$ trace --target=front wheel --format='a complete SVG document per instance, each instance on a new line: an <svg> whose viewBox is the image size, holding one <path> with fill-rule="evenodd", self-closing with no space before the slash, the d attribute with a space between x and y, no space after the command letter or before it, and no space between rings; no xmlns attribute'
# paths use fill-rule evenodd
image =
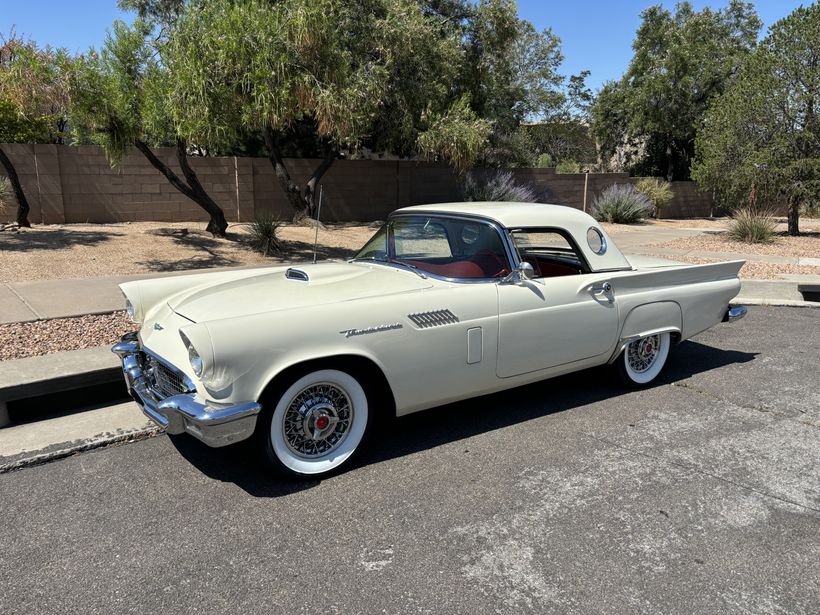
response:
<svg viewBox="0 0 820 615"><path fill-rule="evenodd" d="M272 411L265 412L265 422L262 426L267 459L278 469L289 475L318 477L336 471L356 453L366 434L371 421L367 394L358 380L348 373L333 369L323 369L308 373L292 382L279 397L270 400Z"/></svg>
<svg viewBox="0 0 820 615"><path fill-rule="evenodd" d="M666 332L637 339L629 343L615 362L616 370L621 381L628 386L635 388L647 385L657 377L665 365L670 349L670 333Z"/></svg>

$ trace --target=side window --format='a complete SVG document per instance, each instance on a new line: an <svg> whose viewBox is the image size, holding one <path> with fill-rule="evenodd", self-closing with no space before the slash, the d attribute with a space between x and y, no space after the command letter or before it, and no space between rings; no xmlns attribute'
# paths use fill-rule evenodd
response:
<svg viewBox="0 0 820 615"><path fill-rule="evenodd" d="M537 277L553 277L571 275L578 275L586 272L586 265L576 249L563 233L556 230L544 229L518 229L511 232L513 239L522 260L529 262L533 267Z"/></svg>

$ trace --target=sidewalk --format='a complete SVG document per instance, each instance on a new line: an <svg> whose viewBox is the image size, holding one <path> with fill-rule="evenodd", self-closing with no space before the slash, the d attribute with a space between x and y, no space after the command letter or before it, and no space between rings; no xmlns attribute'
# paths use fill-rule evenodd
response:
<svg viewBox="0 0 820 615"><path fill-rule="evenodd" d="M9 283L0 283L0 324L103 313L124 309L124 299L117 285L126 281L220 270L225 268L215 269L201 269L158 274L152 273L129 276L50 280ZM736 253L708 252L669 249L650 245L710 232L704 229L675 228L648 226L622 230L613 236L614 241L626 255L643 254L663 255L673 260L677 257L684 256L731 260L744 259L750 261L820 266L820 258L802 258L778 256L740 255ZM805 302L797 287L800 283L820 284L820 270L817 275L789 275L777 280L743 280L743 285L738 301L753 304L784 305L818 305L817 303ZM241 266L240 270L254 266Z"/></svg>

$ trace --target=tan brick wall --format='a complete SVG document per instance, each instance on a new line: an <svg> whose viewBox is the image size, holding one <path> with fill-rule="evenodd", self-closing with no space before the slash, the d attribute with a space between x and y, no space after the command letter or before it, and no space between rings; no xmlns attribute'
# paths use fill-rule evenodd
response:
<svg viewBox="0 0 820 615"><path fill-rule="evenodd" d="M178 191L136 150L129 151L118 166L112 167L98 146L2 145L15 165L30 203L32 223L155 221L206 221L207 213ZM323 190L322 219L326 221L369 221L383 219L394 209L412 204L456 201L461 199L457 178L448 166L414 161L338 160L328 171L322 181ZM258 212L271 212L284 219L292 218L293 212L267 158L191 157L190 161L204 188L224 211L229 222L247 222ZM533 185L543 201L583 208L584 174L555 174L553 169L514 169L515 178ZM711 205L710 195L698 191L693 182L674 182L675 198L663 217L709 216ZM637 182L625 174L589 174L587 207L597 194L612 183ZM286 163L295 181L303 183L320 161L315 159L287 159ZM181 176L174 148L156 148L156 155Z"/></svg>

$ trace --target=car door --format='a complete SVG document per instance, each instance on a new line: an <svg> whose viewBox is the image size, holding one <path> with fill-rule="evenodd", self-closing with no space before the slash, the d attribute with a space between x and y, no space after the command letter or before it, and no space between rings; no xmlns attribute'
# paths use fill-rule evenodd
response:
<svg viewBox="0 0 820 615"><path fill-rule="evenodd" d="M606 273L583 273L556 277L542 277L498 285L499 313L499 328L497 376L506 378L588 359L611 352L616 340L619 321L616 296Z"/></svg>

